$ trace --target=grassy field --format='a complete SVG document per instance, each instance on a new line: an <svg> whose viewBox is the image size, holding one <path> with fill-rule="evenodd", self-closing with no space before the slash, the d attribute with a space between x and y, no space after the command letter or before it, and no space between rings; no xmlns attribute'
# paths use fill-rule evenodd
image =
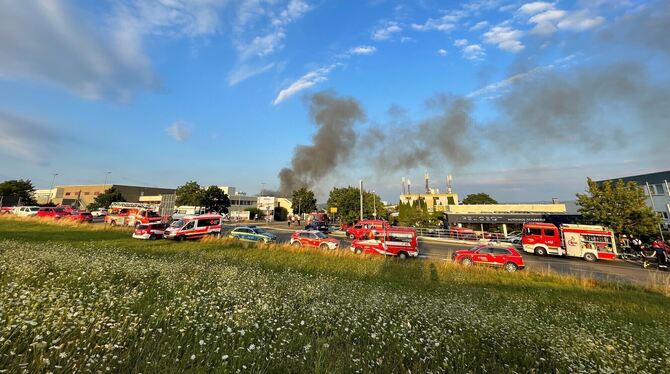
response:
<svg viewBox="0 0 670 374"><path fill-rule="evenodd" d="M130 239L128 229L43 223L33 220L0 218L0 372L62 372L87 371L138 372L212 371L295 372L615 372L652 373L669 371L670 299L661 292L573 278L522 272L511 274L483 269L463 269L445 262L411 261L356 256L346 253L267 246L258 248L217 239L199 243L149 242Z"/></svg>

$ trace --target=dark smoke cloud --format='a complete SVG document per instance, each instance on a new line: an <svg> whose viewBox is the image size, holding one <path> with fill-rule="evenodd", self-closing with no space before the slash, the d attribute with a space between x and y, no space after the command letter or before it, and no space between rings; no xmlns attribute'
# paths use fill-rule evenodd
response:
<svg viewBox="0 0 670 374"><path fill-rule="evenodd" d="M412 169L418 167L429 167L447 161L453 166L458 167L467 165L474 160L474 154L478 146L475 138L470 136L477 124L471 117L472 107L472 101L462 97L445 95L436 95L426 101L426 107L430 110L437 111L436 115L415 123L406 117L406 113L394 105L389 110L390 122L386 125L378 125L370 129L366 135L366 144L377 152L376 163L380 171L392 171L400 169Z"/></svg>
<svg viewBox="0 0 670 374"><path fill-rule="evenodd" d="M503 148L509 148L511 134L516 143L527 149L542 154L551 150L551 146L572 146L574 150L600 151L612 147L625 147L631 137L646 142L667 141L669 132L660 131L667 123L670 113L670 87L662 82L656 83L651 80L643 66L633 63L621 63L612 65L583 67L565 72L553 72L515 84L511 90L496 101L501 114L506 123L492 126L488 138ZM628 132L634 126L636 134ZM650 139L649 134L660 132Z"/></svg>
<svg viewBox="0 0 670 374"><path fill-rule="evenodd" d="M291 163L291 167L282 169L279 173L280 183L280 192L284 195L288 195L294 190L303 186L311 186L333 171L341 163L347 161L356 143L357 135L354 129L355 122L365 120L365 114L357 100L349 97L338 97L332 92L320 92L307 97L307 101L310 107L309 112L311 118L318 128L312 139L312 145L299 145L295 148Z"/></svg>
<svg viewBox="0 0 670 374"><path fill-rule="evenodd" d="M670 38L668 38L668 32L670 29L670 1L663 0L648 3L635 11L627 13L617 19L609 25L603 28L599 34L601 40L610 43L623 44L659 52L670 55Z"/></svg>

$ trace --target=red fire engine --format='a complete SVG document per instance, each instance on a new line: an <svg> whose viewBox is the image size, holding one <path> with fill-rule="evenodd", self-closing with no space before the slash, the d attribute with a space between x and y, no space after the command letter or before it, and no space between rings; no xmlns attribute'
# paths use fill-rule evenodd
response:
<svg viewBox="0 0 670 374"><path fill-rule="evenodd" d="M409 257L418 257L419 253L416 234L416 230L412 228L382 228L368 232L368 238L356 239L352 241L351 247L351 251L358 254L366 253L367 254L376 254L390 256L396 256L401 259L405 259Z"/></svg>
<svg viewBox="0 0 670 374"><path fill-rule="evenodd" d="M137 203L115 202L110 205L108 215L104 217L104 222L111 225L128 226L136 226L140 224L147 224L153 222L159 222L163 220L155 210L155 206Z"/></svg>
<svg viewBox="0 0 670 374"><path fill-rule="evenodd" d="M601 259L613 260L617 254L614 233L610 230L602 226L567 224L561 225L560 229L551 223L529 223L523 225L522 242L524 251L538 255L545 255L549 254L582 258L587 261L591 262Z"/></svg>

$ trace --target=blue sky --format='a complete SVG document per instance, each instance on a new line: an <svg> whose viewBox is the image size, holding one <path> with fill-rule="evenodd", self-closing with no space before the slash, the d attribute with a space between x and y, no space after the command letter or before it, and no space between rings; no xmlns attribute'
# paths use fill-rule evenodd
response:
<svg viewBox="0 0 670 374"><path fill-rule="evenodd" d="M446 174L453 174L455 190L462 194L484 191L503 201L540 201L557 197L568 200L583 190L587 175L598 179L668 169L668 43L663 33L670 27L670 7L664 1L602 0L535 2L494 0L397 2L380 0L350 2L295 0L173 0L149 1L122 0L93 2L5 1L0 6L0 179L29 178L39 187L49 187L52 173L58 173L57 184L102 183L107 170L113 183L172 187L192 179L204 184L232 185L250 193L279 188L278 171L291 165L296 145L310 145L317 128L309 115L311 94L324 91L336 100L352 98L365 114L352 125L357 139L319 179L307 178L321 198L334 186L354 185L362 178L385 199L397 200L401 177L409 177L418 189L425 171L431 172L434 187L444 188ZM467 121L454 121L450 114L463 108Z"/></svg>

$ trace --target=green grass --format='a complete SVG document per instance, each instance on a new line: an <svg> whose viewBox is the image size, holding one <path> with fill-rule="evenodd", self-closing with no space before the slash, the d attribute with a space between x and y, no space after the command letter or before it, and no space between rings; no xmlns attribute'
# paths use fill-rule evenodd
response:
<svg viewBox="0 0 670 374"><path fill-rule="evenodd" d="M511 274L483 269L464 269L445 262L396 260L276 246L257 247L216 240L194 243L132 241L128 229L48 224L30 220L0 218L0 371L59 371L172 372L176 371L333 372L572 372L576 371L665 372L670 364L665 348L670 340L669 299L659 292L618 284L527 272Z"/></svg>

